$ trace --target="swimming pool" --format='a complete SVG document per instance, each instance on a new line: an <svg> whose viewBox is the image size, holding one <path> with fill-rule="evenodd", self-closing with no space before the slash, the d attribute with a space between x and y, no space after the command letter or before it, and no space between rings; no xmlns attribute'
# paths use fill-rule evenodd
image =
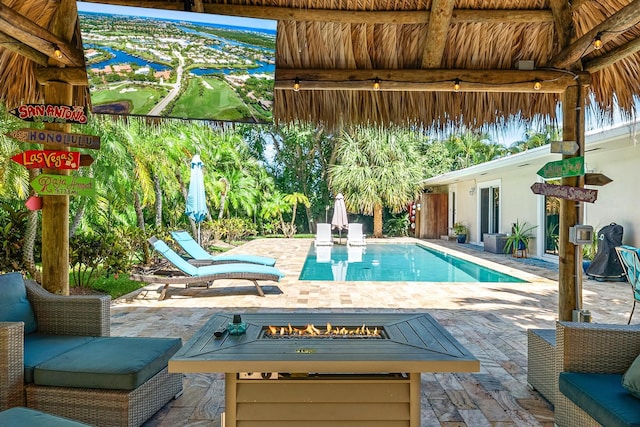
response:
<svg viewBox="0 0 640 427"><path fill-rule="evenodd" d="M340 245L319 247L311 247L298 280L349 281L411 281L434 282L509 282L514 283L526 281L450 255L415 244L369 244L365 247L348 247Z"/></svg>

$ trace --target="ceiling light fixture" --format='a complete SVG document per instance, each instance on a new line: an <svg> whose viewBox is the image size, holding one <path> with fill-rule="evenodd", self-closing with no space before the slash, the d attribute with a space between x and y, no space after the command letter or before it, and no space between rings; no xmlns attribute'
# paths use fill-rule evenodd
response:
<svg viewBox="0 0 640 427"><path fill-rule="evenodd" d="M603 43L601 39L601 33L598 33L595 37L593 43L594 49L598 50L602 47Z"/></svg>
<svg viewBox="0 0 640 427"><path fill-rule="evenodd" d="M375 77L373 85L373 90L377 91L380 90L380 79Z"/></svg>
<svg viewBox="0 0 640 427"><path fill-rule="evenodd" d="M54 45L54 55L57 59L61 59L63 55L58 45Z"/></svg>
<svg viewBox="0 0 640 427"><path fill-rule="evenodd" d="M542 87L542 82L539 80L535 80L534 82L533 89L537 91L541 89Z"/></svg>
<svg viewBox="0 0 640 427"><path fill-rule="evenodd" d="M457 77L454 82L453 88L455 92L458 92L460 89L460 81Z"/></svg>
<svg viewBox="0 0 640 427"><path fill-rule="evenodd" d="M293 89L296 93L297 92L300 90L300 80L297 76L294 80Z"/></svg>

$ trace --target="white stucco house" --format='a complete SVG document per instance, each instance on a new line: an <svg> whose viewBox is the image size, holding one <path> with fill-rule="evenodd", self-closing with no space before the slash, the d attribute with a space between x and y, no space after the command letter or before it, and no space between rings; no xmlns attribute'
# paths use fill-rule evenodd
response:
<svg viewBox="0 0 640 427"><path fill-rule="evenodd" d="M529 248L530 256L553 257L554 249L547 235L557 229L558 213L554 199L534 194L530 187L536 182L545 182L535 173L548 162L562 159L560 154L551 153L548 145L424 180L425 191L419 201L419 223L416 229L416 238L438 238L444 235L450 235L453 223L460 222L468 227L468 240L472 243L483 245L484 233L510 233L512 224L518 221L537 226L533 232L535 236ZM640 120L586 133L585 149L585 172L602 173L614 181L604 186L585 186L599 191L595 203L584 203L582 224L592 225L596 231L613 222L624 226L623 243L640 247Z"/></svg>

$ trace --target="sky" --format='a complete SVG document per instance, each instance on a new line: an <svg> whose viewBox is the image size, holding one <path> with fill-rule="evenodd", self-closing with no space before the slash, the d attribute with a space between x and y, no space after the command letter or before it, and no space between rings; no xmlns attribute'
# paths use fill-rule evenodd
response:
<svg viewBox="0 0 640 427"><path fill-rule="evenodd" d="M164 10L111 5L94 3L77 2L78 11L83 12L90 12L111 14L139 16L166 19L191 21L254 28L276 30L277 21L272 20L248 18L189 12L183 12L172 10Z"/></svg>

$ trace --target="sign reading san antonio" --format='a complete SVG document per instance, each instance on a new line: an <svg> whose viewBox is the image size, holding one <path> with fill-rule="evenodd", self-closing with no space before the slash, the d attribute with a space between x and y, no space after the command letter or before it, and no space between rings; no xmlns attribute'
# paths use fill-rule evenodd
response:
<svg viewBox="0 0 640 427"><path fill-rule="evenodd" d="M10 111L10 113L24 121L58 123L70 123L87 124L87 108L83 106L73 106L44 104L26 104Z"/></svg>
<svg viewBox="0 0 640 427"><path fill-rule="evenodd" d="M78 169L80 166L80 153L78 152L46 150L27 150L27 151L14 155L11 159L20 164L30 169L37 168L64 169Z"/></svg>
<svg viewBox="0 0 640 427"><path fill-rule="evenodd" d="M93 178L73 176L59 175L41 174L32 181L31 185L35 191L41 195L53 195L86 196L95 194L95 187Z"/></svg>

